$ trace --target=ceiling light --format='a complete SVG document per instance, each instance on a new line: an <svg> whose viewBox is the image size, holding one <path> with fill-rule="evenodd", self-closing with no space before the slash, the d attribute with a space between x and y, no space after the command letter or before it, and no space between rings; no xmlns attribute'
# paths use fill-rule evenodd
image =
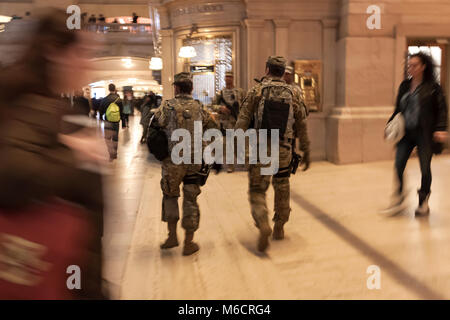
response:
<svg viewBox="0 0 450 320"><path fill-rule="evenodd" d="M11 19L12 21L12 17L1 15L0 16L0 23L6 23L10 22Z"/></svg>
<svg viewBox="0 0 450 320"><path fill-rule="evenodd" d="M159 57L152 57L150 61L149 69L150 68L152 70L162 70L163 66L163 63L161 58Z"/></svg>
<svg viewBox="0 0 450 320"><path fill-rule="evenodd" d="M122 60L124 67L129 68L131 68L133 66L131 58L123 58Z"/></svg>
<svg viewBox="0 0 450 320"><path fill-rule="evenodd" d="M196 56L197 56L197 54L195 48L191 46L183 46L182 48L181 46L179 53L179 57L184 58L192 58Z"/></svg>

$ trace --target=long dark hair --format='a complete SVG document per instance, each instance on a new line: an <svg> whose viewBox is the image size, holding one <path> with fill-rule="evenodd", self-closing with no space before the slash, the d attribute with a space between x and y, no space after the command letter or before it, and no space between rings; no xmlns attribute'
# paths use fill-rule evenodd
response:
<svg viewBox="0 0 450 320"><path fill-rule="evenodd" d="M37 12L36 26L22 57L13 64L2 69L0 75L0 104L9 104L14 100L27 93L35 93L43 95L50 95L52 85L50 82L50 70L51 63L47 57L50 52L56 52L64 49L80 40L79 39L76 32L68 29L66 22L68 17L65 11L51 8L41 12Z"/></svg>
<svg viewBox="0 0 450 320"><path fill-rule="evenodd" d="M425 65L425 67L423 75L423 81L426 82L437 82L437 80L435 66L433 59L431 56L423 52L419 52L414 54L409 55L409 59L416 57L420 59L421 63Z"/></svg>

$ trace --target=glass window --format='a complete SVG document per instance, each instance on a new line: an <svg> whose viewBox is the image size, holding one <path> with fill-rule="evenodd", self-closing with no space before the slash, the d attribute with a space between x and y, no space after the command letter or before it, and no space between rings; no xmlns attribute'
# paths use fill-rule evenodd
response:
<svg viewBox="0 0 450 320"><path fill-rule="evenodd" d="M195 48L196 52L196 56L190 59L190 66L202 66L209 67L207 71L203 72L194 73L194 89L193 94L194 98L199 100L205 104L210 104L216 93L225 87L225 76L226 72L232 71L232 42L231 37L222 37L208 38L198 38L186 39L183 43L184 46L191 46ZM215 70L212 72L209 70Z"/></svg>

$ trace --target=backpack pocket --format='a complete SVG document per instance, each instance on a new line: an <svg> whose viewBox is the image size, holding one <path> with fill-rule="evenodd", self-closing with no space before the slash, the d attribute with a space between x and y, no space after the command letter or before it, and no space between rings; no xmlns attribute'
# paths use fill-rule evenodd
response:
<svg viewBox="0 0 450 320"><path fill-rule="evenodd" d="M279 138L283 137L286 131L287 124L289 116L290 104L283 101L269 100L264 100L264 106L261 125L261 129L265 129L270 130L275 129L279 130Z"/></svg>

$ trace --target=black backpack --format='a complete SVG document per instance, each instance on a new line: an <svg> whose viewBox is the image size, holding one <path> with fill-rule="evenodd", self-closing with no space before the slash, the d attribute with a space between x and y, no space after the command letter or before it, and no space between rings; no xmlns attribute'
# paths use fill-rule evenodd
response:
<svg viewBox="0 0 450 320"><path fill-rule="evenodd" d="M148 147L149 152L154 155L157 160L162 161L169 156L168 139L166 133L159 127L153 123L154 115L153 115L149 123L146 142Z"/></svg>

